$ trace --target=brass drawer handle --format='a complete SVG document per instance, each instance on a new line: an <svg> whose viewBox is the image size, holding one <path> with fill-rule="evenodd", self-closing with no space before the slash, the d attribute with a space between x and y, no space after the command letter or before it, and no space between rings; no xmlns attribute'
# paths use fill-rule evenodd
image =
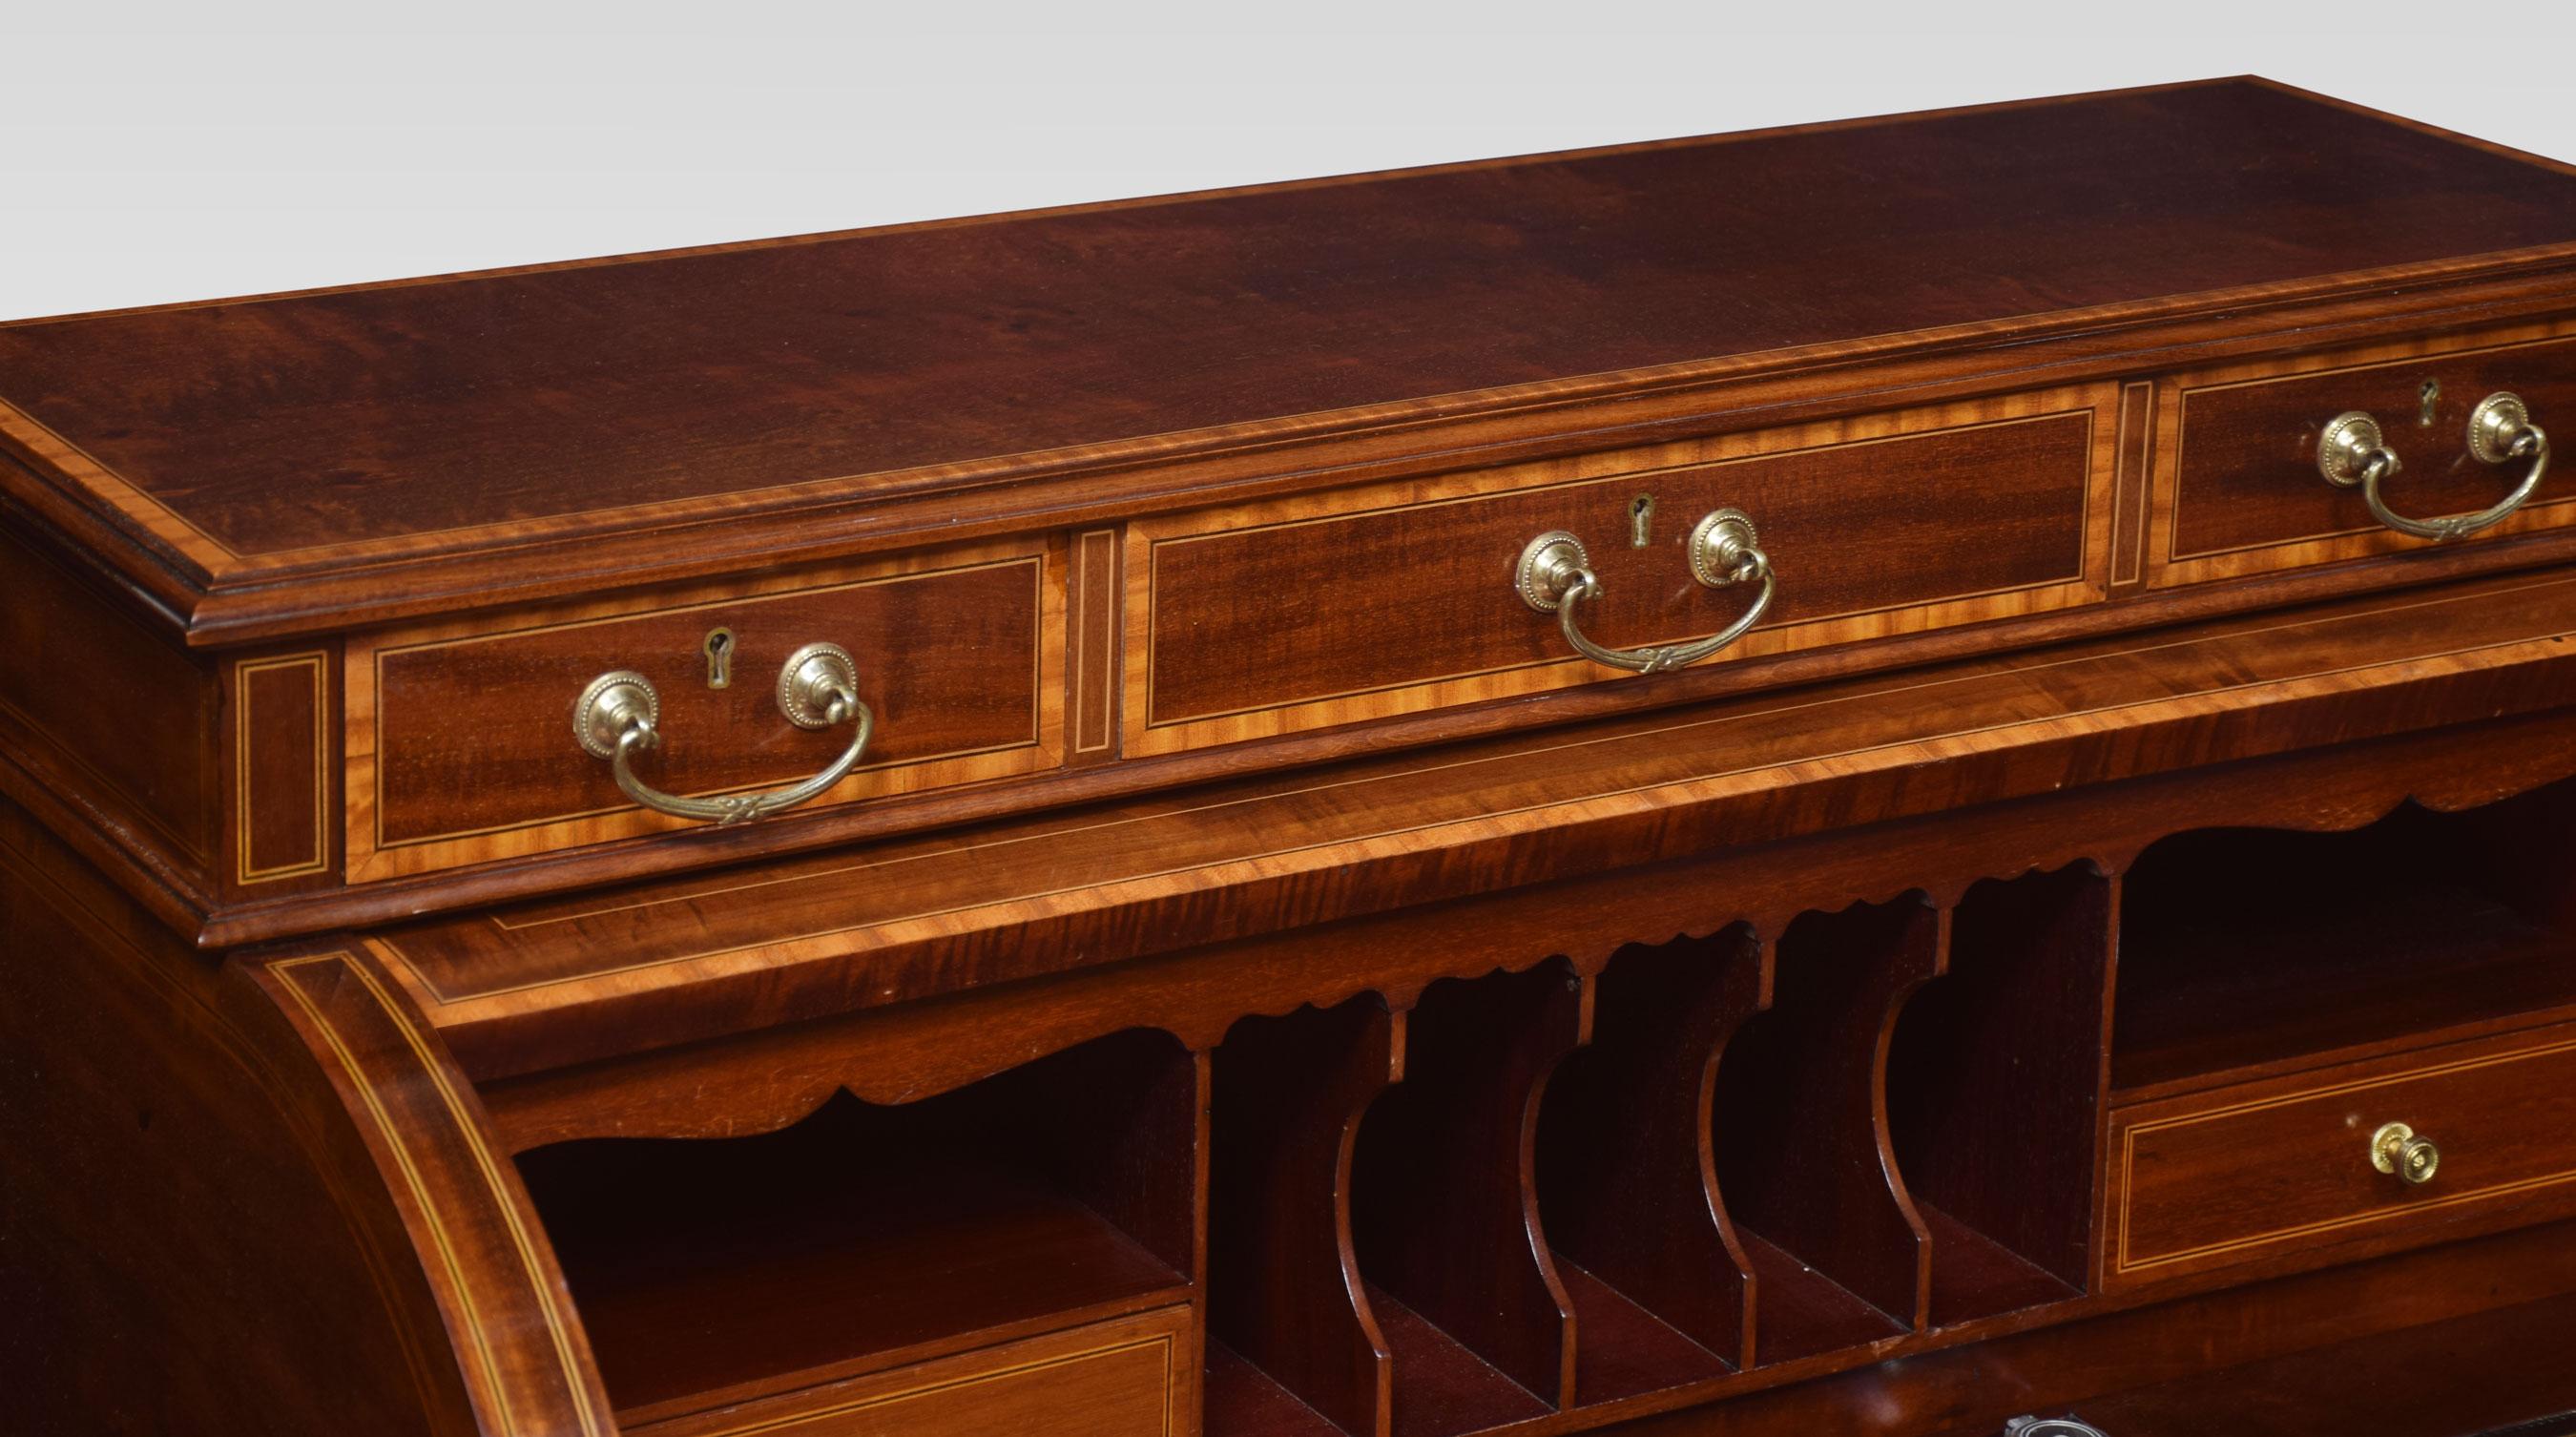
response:
<svg viewBox="0 0 2576 1437"><path fill-rule="evenodd" d="M2494 507L2474 513L2421 521L2394 513L2382 499L2381 484L2402 468L2398 455L2386 445L2376 420L2365 411L2349 411L2328 422L2319 441L2318 466L2325 479L2339 487L2360 486L2373 517L2394 531L2439 542L2466 537L2500 522L2520 509L2541 484L2551 457L2545 431L2531 422L2522 400L2508 392L2498 392L2485 398L2472 413L2468 430L2469 450L2480 462L2495 466L2520 457L2530 459L2530 467L2519 485Z"/></svg>
<svg viewBox="0 0 2576 1437"><path fill-rule="evenodd" d="M1643 674L1660 673L1696 662L1737 641L1765 615L1776 590L1775 574L1748 515L1728 507L1705 514L1694 528L1687 544L1693 574L1704 587L1719 588L1758 578L1760 594L1743 614L1718 634L1687 644L1625 649L1602 646L1582 633L1575 614L1578 602L1599 597L1602 584L1590 569L1587 551L1575 536L1562 530L1540 534L1524 547L1516 568L1515 589L1532 610L1557 613L1564 637L1577 652L1602 665Z"/></svg>
<svg viewBox="0 0 2576 1437"><path fill-rule="evenodd" d="M2380 1127L2371 1137L2370 1150L2372 1164L2379 1172L2396 1176L2409 1185L2428 1184L2437 1173L2441 1158L2439 1148L2429 1139L2418 1136L2407 1123L2391 1122Z"/></svg>
<svg viewBox="0 0 2576 1437"><path fill-rule="evenodd" d="M856 664L845 650L829 643L814 643L792 653L779 675L775 696L782 714L800 729L820 730L854 718L856 727L847 749L821 772L792 786L706 799L662 793L636 777L630 766L632 754L659 746L659 700L653 684L641 674L624 670L602 673L585 688L574 708L573 729L583 751L612 763L616 784L634 802L662 813L725 825L744 822L801 804L831 788L854 769L872 737L873 711L856 697Z"/></svg>

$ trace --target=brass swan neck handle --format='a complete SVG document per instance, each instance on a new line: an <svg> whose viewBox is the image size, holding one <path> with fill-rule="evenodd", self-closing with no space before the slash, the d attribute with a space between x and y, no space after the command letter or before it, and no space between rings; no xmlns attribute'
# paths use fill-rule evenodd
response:
<svg viewBox="0 0 2576 1437"><path fill-rule="evenodd" d="M2481 462L2492 466L2527 458L2530 468L2509 495L2484 511L2422 520L2395 513L2384 500L2381 486L2403 468L2398 454L2386 444L2378 422L2367 411L2348 411L2327 422L2318 442L2318 467L2325 480L2339 487L2359 487L2374 519L2396 532L2441 543L2462 538L2496 525L2519 510L2540 486L2549 465L2550 451L2546 433L2531 421L2524 402L2508 391L2489 395L2473 410L2468 427L2468 451Z"/></svg>
<svg viewBox="0 0 2576 1437"><path fill-rule="evenodd" d="M1641 674L1661 673L1697 662L1735 643L1767 613L1776 592L1776 576L1749 517L1737 510L1723 507L1700 518L1687 543L1692 572L1701 585L1715 589L1758 580L1760 588L1752 604L1734 621L1714 635L1684 644L1627 648L1606 647L1581 632L1577 606L1600 596L1603 588L1579 539L1567 531L1553 530L1535 537L1523 550L1515 570L1515 589L1532 610L1556 613L1564 638L1578 653L1598 664Z"/></svg>
<svg viewBox="0 0 2576 1437"><path fill-rule="evenodd" d="M609 761L618 787L640 806L674 816L725 825L747 822L803 803L829 790L856 767L873 734L874 714L857 696L856 661L836 644L816 643L799 648L782 666L775 697L782 714L800 729L819 730L854 721L852 740L841 755L813 776L786 787L705 798L669 794L644 782L632 771L633 756L659 746L659 694L641 673L619 669L599 675L586 686L573 708L573 729L580 747L591 756Z"/></svg>

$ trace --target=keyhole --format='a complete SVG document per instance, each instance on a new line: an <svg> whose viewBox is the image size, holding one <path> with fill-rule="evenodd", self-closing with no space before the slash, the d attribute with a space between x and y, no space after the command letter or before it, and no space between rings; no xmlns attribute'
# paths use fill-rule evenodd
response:
<svg viewBox="0 0 2576 1437"><path fill-rule="evenodd" d="M2431 428L2435 423L2440 386L2438 379L2428 378L2422 382L2419 391L2419 427Z"/></svg>
<svg viewBox="0 0 2576 1437"><path fill-rule="evenodd" d="M735 646L735 634L728 628L718 628L708 633L701 646L707 662L707 683L709 688L720 690L729 687L731 656Z"/></svg>
<svg viewBox="0 0 2576 1437"><path fill-rule="evenodd" d="M1648 493L1634 496L1630 504L1630 514L1632 534L1632 548L1646 548L1650 542L1652 517L1655 505L1654 497Z"/></svg>

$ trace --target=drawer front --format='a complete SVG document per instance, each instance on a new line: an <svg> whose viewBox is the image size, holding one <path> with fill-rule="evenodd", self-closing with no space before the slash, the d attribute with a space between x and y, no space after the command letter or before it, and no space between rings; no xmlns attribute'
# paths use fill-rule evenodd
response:
<svg viewBox="0 0 2576 1437"><path fill-rule="evenodd" d="M626 1424L621 1430L661 1437L988 1437L1042 1432L1051 1437L1186 1437L1196 1425L1198 1363L1185 1306L1078 1328L712 1412L641 1425Z"/></svg>
<svg viewBox="0 0 2576 1437"><path fill-rule="evenodd" d="M1573 656L1553 614L1534 612L1514 590L1515 567L1526 543L1548 530L1570 531L1584 544L1603 591L1577 612L1594 640L1623 648L1713 635L1744 613L1754 585L1708 588L1693 578L1685 544L1699 516L1726 506L1750 516L1777 575L1778 592L1762 625L1708 663L2082 605L2102 597L2117 414L2117 388L2097 385L1405 482L1137 522L1128 527L1124 734L1128 754L1159 753L1596 682L1657 682ZM1652 505L1638 545L1638 506Z"/></svg>
<svg viewBox="0 0 2576 1437"><path fill-rule="evenodd" d="M595 675L626 668L646 675L659 697L661 745L637 763L638 776L663 791L702 796L782 786L821 771L847 748L848 726L809 731L787 722L774 698L778 672L791 651L816 640L841 645L856 659L859 692L878 722L858 769L808 807L1035 771L1061 760L1062 556L1042 539L456 626L351 643L345 658L348 874L357 882L697 825L636 807L616 786L607 763L581 750L571 724L574 703ZM718 628L732 634L728 687L711 687L706 643Z"/></svg>
<svg viewBox="0 0 2576 1437"><path fill-rule="evenodd" d="M2433 548L2433 542L2389 531L2374 518L2360 490L2330 485L2318 469L2318 443L2327 423L2349 410L2370 412L2402 466L2382 487L2387 506L2404 517L2431 518L2488 510L2511 493L2529 467L2524 459L2491 466L2471 454L2467 431L2471 413L2486 396L2506 390L2525 400L2533 420L2564 446L2576 442L2576 337L2576 325L2561 323L2477 336L2453 336L2181 375L2160 386L2152 562L2156 584L2185 584ZM2562 453L2540 487L2513 517L2458 542L2469 543L2566 524L2576 517L2576 463Z"/></svg>
<svg viewBox="0 0 2576 1437"><path fill-rule="evenodd" d="M2117 1289L2219 1267L2375 1240L2383 1246L2453 1235L2462 1224L2497 1226L2576 1210L2576 1026L2562 1026L2118 1109L2111 1116L2107 1191L2111 1221L2106 1287ZM2439 1165L2421 1186L2380 1171L2371 1157L2372 1137L2390 1123L2401 1123L2439 1148Z"/></svg>

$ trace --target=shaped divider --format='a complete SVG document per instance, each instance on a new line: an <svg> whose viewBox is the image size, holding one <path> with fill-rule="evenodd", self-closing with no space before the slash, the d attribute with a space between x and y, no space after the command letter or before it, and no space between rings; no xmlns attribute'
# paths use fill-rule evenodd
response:
<svg viewBox="0 0 2576 1437"><path fill-rule="evenodd" d="M1750 1361L1754 1292L1750 1264L1718 1199L1712 1163L1712 1105L1720 1054L1739 1026L1768 1000L1767 956L1747 926L1738 925L1710 938L1626 947L1613 957L1598 982L1592 1043L1567 1059L1549 1086L1539 1127L1538 1178L1544 1227L1575 1308L1579 1330L1577 1392L1580 1401L1597 1402L1724 1374Z"/></svg>
<svg viewBox="0 0 2576 1437"><path fill-rule="evenodd" d="M1533 1166L1538 1107L1548 1075L1588 1029L1588 993L1570 965L1558 958L1524 973L1437 982L1424 991L1407 1022L1406 1079L1377 1099L1360 1130L1353 1185L1353 1238L1394 1358L1393 1431L1399 1437L1437 1437L1545 1414L1572 1401L1576 1324L1540 1229Z"/></svg>
<svg viewBox="0 0 2576 1437"><path fill-rule="evenodd" d="M1719 1064L1712 1126L1719 1191L1756 1277L1754 1360L1767 1364L1858 1345L1922 1326L1930 1240L1897 1175L1887 1140L1882 1093L1887 1039L1896 1011L1913 988L1940 973L1946 915L1915 897L1797 918L1777 942L1771 1007L1744 1025Z"/></svg>
<svg viewBox="0 0 2576 1437"><path fill-rule="evenodd" d="M1355 1437L1385 1437L1390 1424L1390 1352L1362 1287L1349 1240L1353 1140L1364 1108L1403 1073L1404 1019L1371 994L1334 1008L1239 1020L1213 1055L1211 1083L1208 1316L1210 1335L1205 1427L1211 1437L1271 1437L1339 1431Z"/></svg>
<svg viewBox="0 0 2576 1437"><path fill-rule="evenodd" d="M2105 1069L2113 898L2111 882L2080 864L2053 873L1979 882L1952 911L1946 976L1924 986L1905 1006L1891 1044L1886 1079L1890 1130L1904 1184L1931 1236L1929 1321L1946 1325L2076 1296L2085 1282Z"/></svg>

